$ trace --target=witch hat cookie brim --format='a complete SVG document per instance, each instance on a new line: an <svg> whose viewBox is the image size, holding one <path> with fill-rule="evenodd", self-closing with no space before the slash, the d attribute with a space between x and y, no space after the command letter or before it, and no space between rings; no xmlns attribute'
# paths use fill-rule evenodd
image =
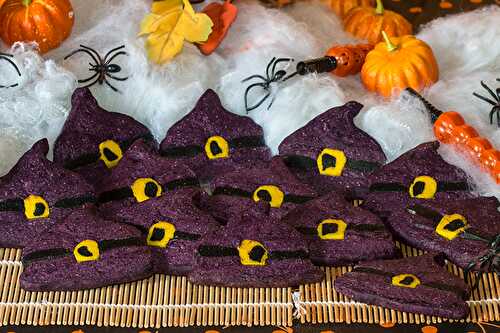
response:
<svg viewBox="0 0 500 333"><path fill-rule="evenodd" d="M298 177L309 184L321 194L325 194L334 190L345 190L352 196L356 193L361 193L367 183L366 177L385 163L386 159L382 149L376 141L354 124L354 119L359 113L363 106L356 102L350 102L342 106L333 108L318 116L283 140L279 147L279 151L285 162Z"/></svg>
<svg viewBox="0 0 500 333"><path fill-rule="evenodd" d="M402 311L455 319L465 318L468 314L469 308L466 302L470 291L465 282L456 276L450 274L445 268L437 264L434 254L428 254L423 256L392 260L385 260L366 262L354 267L352 271L337 278L334 283L336 290L342 294L357 301Z"/></svg>
<svg viewBox="0 0 500 333"><path fill-rule="evenodd" d="M82 177L75 173L64 169L46 158L49 148L48 141L44 139L34 144L32 148L23 155L9 173L0 179L0 247L23 247L29 245L36 236L52 225L62 220L73 211L93 204L96 198L93 189Z"/></svg>
<svg viewBox="0 0 500 333"><path fill-rule="evenodd" d="M77 88L73 94L72 99L72 108L60 134L55 143L54 150L54 161L68 169L78 172L93 185L99 185L102 178L109 173L110 169L117 165L123 154L134 141L140 138L146 139L155 145L151 132L143 125L128 115L107 111L100 107L88 88Z"/></svg>
<svg viewBox="0 0 500 333"><path fill-rule="evenodd" d="M218 175L230 172L240 167L245 168L263 165L271 158L271 153L265 142L262 128L254 122L251 118L234 114L225 110L217 94L212 90L207 90L199 99L194 109L169 129L165 138L161 143L161 153L165 157L183 162L196 171L198 177L204 180L208 180Z"/></svg>
<svg viewBox="0 0 500 333"><path fill-rule="evenodd" d="M113 284L129 282L147 277L152 274L152 261L150 249L144 245L144 240L140 232L132 226L106 221L97 216L93 210L80 210L67 217L63 222L56 225L38 236L24 250L22 259L24 269L20 279L21 288L31 291L77 290L102 287Z"/></svg>
<svg viewBox="0 0 500 333"><path fill-rule="evenodd" d="M247 212L238 222L232 223L212 233L207 234L201 241L198 249L196 265L188 277L193 284L218 285L228 287L281 287L294 286L305 283L313 283L321 281L324 273L310 262L306 244L301 235L287 225L261 213Z"/></svg>
<svg viewBox="0 0 500 333"><path fill-rule="evenodd" d="M286 223L302 234L307 239L311 259L316 265L331 266L337 266L353 264L363 260L388 259L396 257L397 252L391 235L379 218L373 214L359 207L355 207L344 199L342 195L333 192L304 204L291 211L281 220Z"/></svg>

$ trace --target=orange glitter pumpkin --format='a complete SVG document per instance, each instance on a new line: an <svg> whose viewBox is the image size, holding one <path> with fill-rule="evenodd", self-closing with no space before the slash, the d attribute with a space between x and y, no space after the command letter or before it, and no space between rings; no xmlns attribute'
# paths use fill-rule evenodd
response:
<svg viewBox="0 0 500 333"><path fill-rule="evenodd" d="M59 46L70 34L74 23L74 18L72 6L69 0L7 0L0 9L0 21L3 25L0 29L0 37L6 44L11 45L18 41L29 42L33 41L37 42L41 53L44 53Z"/></svg>
<svg viewBox="0 0 500 333"><path fill-rule="evenodd" d="M341 18L343 18L352 8L362 6L371 6L373 7L375 3L375 0L324 0L323 2L327 5Z"/></svg>
<svg viewBox="0 0 500 333"><path fill-rule="evenodd" d="M438 65L431 48L424 42L411 35L389 39L386 33L382 32L385 42L380 43L375 46L374 50L368 53L364 64L361 70L361 79L366 88L370 91L376 92L386 97L390 97L394 93L398 93L404 89L410 87L417 91L421 91L422 89L431 85L437 81L439 77L439 72Z"/></svg>
<svg viewBox="0 0 500 333"><path fill-rule="evenodd" d="M376 44L382 40L381 32L385 31L389 37L397 37L412 34L412 24L402 16L393 11L385 10L381 0L377 0L377 7L375 8L364 6L360 7L356 7L349 11L344 18L344 29L359 38L365 39L372 44Z"/></svg>

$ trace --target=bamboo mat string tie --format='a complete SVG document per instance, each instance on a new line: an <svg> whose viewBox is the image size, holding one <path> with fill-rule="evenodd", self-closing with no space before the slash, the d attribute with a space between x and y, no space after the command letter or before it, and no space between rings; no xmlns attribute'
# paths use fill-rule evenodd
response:
<svg viewBox="0 0 500 333"><path fill-rule="evenodd" d="M298 319L305 315L306 313L306 309L302 306L301 297L300 291L296 291L292 293L292 298L294 309L293 316Z"/></svg>

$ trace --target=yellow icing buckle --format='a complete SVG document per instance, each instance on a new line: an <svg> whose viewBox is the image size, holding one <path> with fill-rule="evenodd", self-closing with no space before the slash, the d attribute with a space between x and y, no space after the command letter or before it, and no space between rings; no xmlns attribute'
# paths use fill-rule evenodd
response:
<svg viewBox="0 0 500 333"><path fill-rule="evenodd" d="M149 229L147 240L147 244L150 246L162 248L166 248L170 240L174 238L174 235L176 230L174 225L167 222L161 221L152 225Z"/></svg>
<svg viewBox="0 0 500 333"><path fill-rule="evenodd" d="M326 148L317 156L317 166L320 174L327 176L336 177L341 176L347 161L346 155L343 151L332 149Z"/></svg>
<svg viewBox="0 0 500 333"><path fill-rule="evenodd" d="M433 199L437 191L437 183L435 179L429 176L417 176L414 180L410 186L409 191L410 196L414 198L425 199Z"/></svg>
<svg viewBox="0 0 500 333"><path fill-rule="evenodd" d="M268 252L264 246L259 242L252 240L243 240L237 248L239 253L240 261L242 265L251 266L265 266L268 258Z"/></svg>
<svg viewBox="0 0 500 333"><path fill-rule="evenodd" d="M99 159L103 161L107 168L112 168L116 166L123 157L123 153L121 148L118 143L112 140L106 140L99 144L99 152L100 154Z"/></svg>
<svg viewBox="0 0 500 333"><path fill-rule="evenodd" d="M391 280L392 285L400 287L409 288L415 288L422 283L420 281L415 275L411 274L401 274L392 277L392 282Z"/></svg>
<svg viewBox="0 0 500 333"><path fill-rule="evenodd" d="M46 218L49 216L50 210L48 204L42 197L35 195L30 195L24 199L24 212L27 219L31 219Z"/></svg>
<svg viewBox="0 0 500 333"><path fill-rule="evenodd" d="M205 150L206 154L209 159L216 159L225 158L229 157L229 145L228 143L223 137L219 136L211 136L207 141L205 145Z"/></svg>
<svg viewBox="0 0 500 333"><path fill-rule="evenodd" d="M272 185L264 185L259 187L254 191L253 196L253 201L258 202L261 200L265 201L269 203L271 207L276 208L280 208L284 200L284 194L279 187Z"/></svg>
<svg viewBox="0 0 500 333"><path fill-rule="evenodd" d="M162 188L160 184L151 178L140 178L135 180L131 187L134 196L139 203L148 200L152 198L161 196L162 192Z"/></svg>
<svg viewBox="0 0 500 333"><path fill-rule="evenodd" d="M347 225L343 220L331 219L326 219L317 225L317 230L319 238L325 240L343 240L345 237L345 232Z"/></svg>
<svg viewBox="0 0 500 333"><path fill-rule="evenodd" d="M98 260L100 255L98 244L96 241L90 240L85 240L81 242L74 248L73 253L77 262L81 263L82 262Z"/></svg>
<svg viewBox="0 0 500 333"><path fill-rule="evenodd" d="M436 228L436 233L446 239L452 240L461 234L468 226L467 222L464 216L457 214L450 215L444 215L439 223Z"/></svg>

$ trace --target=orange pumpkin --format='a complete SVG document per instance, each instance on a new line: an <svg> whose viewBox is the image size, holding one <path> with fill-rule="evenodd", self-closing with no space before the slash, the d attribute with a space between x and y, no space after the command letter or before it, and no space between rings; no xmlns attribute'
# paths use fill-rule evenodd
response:
<svg viewBox="0 0 500 333"><path fill-rule="evenodd" d="M389 37L397 37L412 34L412 25L402 16L392 11L386 10L384 8L381 0L377 0L377 6L375 9L367 6L356 7L349 11L344 18L344 29L359 38L365 39L372 44L376 44L382 40L381 32L385 31Z"/></svg>
<svg viewBox="0 0 500 333"><path fill-rule="evenodd" d="M6 44L11 45L17 41L29 42L33 41L37 42L41 53L44 53L59 46L70 34L74 23L74 18L72 6L69 0L7 0L0 9L0 21L3 25L0 29L0 37Z"/></svg>
<svg viewBox="0 0 500 333"><path fill-rule="evenodd" d="M327 5L341 18L343 18L352 8L360 6L374 6L375 2L375 0L324 0L323 2Z"/></svg>
<svg viewBox="0 0 500 333"><path fill-rule="evenodd" d="M431 85L437 81L439 77L439 72L438 65L431 48L424 42L411 35L389 39L386 33L382 32L385 42L380 43L375 46L374 50L368 53L364 64L361 70L361 79L366 88L370 91L376 92L386 97L390 97L394 93L398 93L404 89L410 87L417 91L421 91L422 89Z"/></svg>

